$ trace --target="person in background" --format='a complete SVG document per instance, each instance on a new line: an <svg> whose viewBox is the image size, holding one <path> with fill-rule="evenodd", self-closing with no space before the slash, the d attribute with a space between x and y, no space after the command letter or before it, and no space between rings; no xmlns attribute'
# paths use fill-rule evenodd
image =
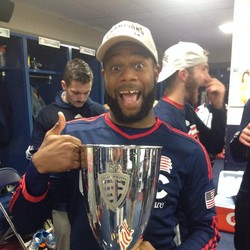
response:
<svg viewBox="0 0 250 250"><path fill-rule="evenodd" d="M76 57L74 60L68 61L64 69L63 78L61 82L62 91L60 91L56 97L54 102L43 108L39 113L35 121L29 146L26 152L26 158L31 159L32 155L41 145L45 135L54 125L57 122L59 110L63 113L67 121L80 118L87 117L97 116L107 111L101 104L100 104L91 100L89 96L92 89L93 81L93 73L89 65L84 61ZM70 242L69 240L70 236L70 224L66 213L67 207L63 197L62 200L54 204L54 208L52 212L53 223L56 237L57 249L64 250L68 250ZM55 180L56 182L56 175Z"/></svg>
<svg viewBox="0 0 250 250"><path fill-rule="evenodd" d="M250 248L250 195L250 98L244 106L241 122L238 130L230 142L230 149L232 157L236 162L247 162L247 166L244 172L241 185L237 195L235 207L235 222L234 245L237 250L245 250Z"/></svg>
<svg viewBox="0 0 250 250"><path fill-rule="evenodd" d="M175 129L154 116L153 105L155 99L158 79L160 68L158 64L158 54L150 30L140 24L128 21L121 21L112 27L105 35L96 55L103 66L104 85L106 101L111 110L107 113L91 119L82 119L71 121L66 124L63 114L59 112L59 119L55 126L47 133L41 146L34 155L25 175L13 196L10 207L16 227L20 233L25 233L35 230L47 216L51 209L52 201L58 197L60 189L55 194L53 185L50 181L50 173L58 172L58 179L67 191L68 214L71 225L70 250L77 250L87 249L100 250L89 225L83 197L79 190L79 176L80 166L86 166L86 157L83 150L82 144L151 145L162 146L161 163L158 190L152 215L142 238L133 249L140 250L158 249L156 250L178 249L174 240L175 234L175 228L178 223L178 212L181 207L188 220L190 234L181 244L178 248L190 250L216 249L220 238L217 226L217 216L214 205L214 188L211 165L206 152L199 142L185 133Z"/></svg>
<svg viewBox="0 0 250 250"><path fill-rule="evenodd" d="M215 78L210 78L209 71L207 52L196 43L186 42L179 42L166 50L162 60L162 67L158 82L164 81L165 89L162 97L154 108L155 116L172 125L173 127L185 132L197 139L203 144L209 154L210 159L212 166L216 155L222 152L224 146L224 142L226 127L226 111L224 102L225 92L225 88L223 84ZM200 87L205 88L208 99L210 103L210 111L212 115L211 128L207 127L198 116L194 108L198 101ZM188 234L185 216L180 212L180 224L179 226L182 241Z"/></svg>
<svg viewBox="0 0 250 250"><path fill-rule="evenodd" d="M212 114L210 110L211 106L211 105L208 99L207 94L204 98L204 102L200 105L195 108L195 112L196 112L198 116L202 121L208 128L211 128Z"/></svg>
<svg viewBox="0 0 250 250"><path fill-rule="evenodd" d="M165 89L162 97L154 108L155 115L170 124L174 127L181 130L198 139L203 144L210 155L213 163L214 156L222 152L224 145L226 126L226 110L224 100L226 90L224 84L215 78L210 77L207 53L204 49L197 44L189 42L179 42L166 50L163 57L162 64L162 69L158 81L159 82L165 81ZM197 115L193 106L197 105L199 94L199 89L201 86L205 88L210 105L210 111L212 115L211 128L207 127Z"/></svg>

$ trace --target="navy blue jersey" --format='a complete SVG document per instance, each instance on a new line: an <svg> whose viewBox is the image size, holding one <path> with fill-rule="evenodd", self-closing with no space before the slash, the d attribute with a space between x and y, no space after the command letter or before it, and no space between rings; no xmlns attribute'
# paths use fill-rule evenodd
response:
<svg viewBox="0 0 250 250"><path fill-rule="evenodd" d="M208 249L215 249L220 238L217 227L217 218L214 205L214 189L211 166L208 155L202 145L187 134L175 129L158 119L152 128L144 129L133 129L122 127L118 127L111 122L108 113L95 118L81 119L68 122L64 133L78 137L83 143L106 144L139 145L150 145L163 146L161 157L160 173L157 194L151 219L143 236L144 240L148 241L158 250L177 249L174 240L175 234L174 229L178 222L178 214L179 208L186 214L188 225L189 238L183 242L179 249L195 250ZM41 225L50 211L52 201L60 196L60 187L64 186L67 190L69 219L71 224L71 250L77 250L88 249L95 250L99 249L90 229L86 214L83 198L79 190L79 170L74 170L58 175L57 184L52 181L48 186L50 174L38 174L33 165L30 165L22 182L14 195L10 206L14 217L15 224L20 232L26 233L36 229ZM35 187L39 181L39 189Z"/></svg>
<svg viewBox="0 0 250 250"><path fill-rule="evenodd" d="M103 105L93 101L89 97L86 101L83 106L79 108L67 103L62 100L61 95L63 91L60 91L56 96L54 102L44 107L39 113L35 121L29 146L26 152L26 159L30 159L32 154L39 148L42 142L47 131L51 129L55 125L58 120L58 112L60 111L64 114L66 121L77 119L84 117L88 117L97 116L105 112L107 112ZM60 210L64 211L66 206L63 202L64 198L62 196L60 202L55 203L54 208Z"/></svg>
<svg viewBox="0 0 250 250"><path fill-rule="evenodd" d="M54 102L46 106L40 111L38 116L35 121L31 138L30 142L30 146L32 150L36 150L41 144L44 138L46 132L54 126L58 120L58 113L59 111L63 112L65 117L67 121L79 118L97 116L105 112L106 112L105 108L100 104L91 100L89 97L83 106L78 108L66 103L61 99L61 95L63 91L61 91L56 97Z"/></svg>
<svg viewBox="0 0 250 250"><path fill-rule="evenodd" d="M212 118L211 129L206 126L198 116L195 111L193 107L188 103L181 105L175 102L164 96L162 97L154 108L154 112L155 116L170 124L170 125L187 133L200 140L200 142L204 145L206 149L209 154L216 154L220 153L223 149L224 145L225 134L226 128L226 109L216 109L211 106L210 111L212 114Z"/></svg>

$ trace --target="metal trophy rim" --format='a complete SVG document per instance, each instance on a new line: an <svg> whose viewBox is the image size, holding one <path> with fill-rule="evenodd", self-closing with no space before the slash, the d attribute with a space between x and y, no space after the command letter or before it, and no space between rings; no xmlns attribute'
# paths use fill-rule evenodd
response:
<svg viewBox="0 0 250 250"><path fill-rule="evenodd" d="M133 145L117 144L82 144L83 147L95 147L112 148L120 148L137 149L137 148L144 149L161 149L162 147L163 146L158 146L142 145Z"/></svg>

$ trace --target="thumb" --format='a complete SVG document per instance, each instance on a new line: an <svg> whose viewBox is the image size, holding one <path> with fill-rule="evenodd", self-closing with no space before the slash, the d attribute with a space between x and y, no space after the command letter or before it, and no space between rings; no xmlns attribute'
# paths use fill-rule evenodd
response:
<svg viewBox="0 0 250 250"><path fill-rule="evenodd" d="M59 111L58 114L58 121L54 126L54 127L50 129L47 133L48 134L60 135L63 130L64 129L66 124L66 120L64 115L63 113Z"/></svg>

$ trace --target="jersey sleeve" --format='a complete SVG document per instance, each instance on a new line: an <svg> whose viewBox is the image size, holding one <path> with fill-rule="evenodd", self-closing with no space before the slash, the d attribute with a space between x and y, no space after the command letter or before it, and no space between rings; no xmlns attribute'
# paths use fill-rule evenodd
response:
<svg viewBox="0 0 250 250"><path fill-rule="evenodd" d="M210 160L205 150L202 146L197 148L196 152L193 156L193 160L192 169L185 182L181 196L181 203L180 210L184 215L186 222L187 234L181 245L176 249L190 249L194 250L207 249L216 249L220 237L217 224L217 215L215 209L214 197L215 193L214 185L212 177L212 170Z"/></svg>
<svg viewBox="0 0 250 250"><path fill-rule="evenodd" d="M213 180L211 163L204 146L192 137L182 132L177 132L181 135L170 139L164 138L170 142L174 142L175 146L169 145L170 151L167 146L163 148L161 157L160 172L157 193L153 211L147 227L143 235L143 239L150 242L157 250L163 250L168 248L187 250L216 249L220 237L217 224L217 216L214 201L215 190ZM180 246L176 246L174 241L175 229L179 223L186 230Z"/></svg>
<svg viewBox="0 0 250 250"><path fill-rule="evenodd" d="M34 125L30 141L30 146L31 146L36 150L39 148L42 143L42 142L47 131L51 129L54 125L56 122L57 117L57 113L53 114L51 114L52 110L52 108L49 108L48 106L40 112L34 123Z"/></svg>
<svg viewBox="0 0 250 250"><path fill-rule="evenodd" d="M41 228L43 224L50 215L52 205L49 198L49 174L39 174L31 162L26 173L21 179L17 188L11 199L9 208L13 217L13 221L16 228L20 234L29 234L34 232Z"/></svg>

